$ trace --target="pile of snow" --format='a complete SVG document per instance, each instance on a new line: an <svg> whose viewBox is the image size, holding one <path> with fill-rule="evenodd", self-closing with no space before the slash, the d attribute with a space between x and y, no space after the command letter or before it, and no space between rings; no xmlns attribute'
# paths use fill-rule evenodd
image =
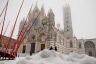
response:
<svg viewBox="0 0 96 64"><path fill-rule="evenodd" d="M96 58L88 56L88 55L83 54L71 53L68 55L57 52L53 50L48 50L46 49L38 53L31 56L21 57L19 57L12 61L4 61L0 63L1 64L96 64Z"/></svg>

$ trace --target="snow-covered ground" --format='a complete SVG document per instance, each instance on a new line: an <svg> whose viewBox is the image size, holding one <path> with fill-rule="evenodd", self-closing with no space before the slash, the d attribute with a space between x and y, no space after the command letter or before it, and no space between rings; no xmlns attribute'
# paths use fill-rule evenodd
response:
<svg viewBox="0 0 96 64"><path fill-rule="evenodd" d="M0 64L96 64L96 58L88 56L89 55L81 54L71 53L68 55L63 54L55 51L53 50L48 50L46 49L38 53L31 56L22 57L18 57L14 60L10 61L0 61Z"/></svg>

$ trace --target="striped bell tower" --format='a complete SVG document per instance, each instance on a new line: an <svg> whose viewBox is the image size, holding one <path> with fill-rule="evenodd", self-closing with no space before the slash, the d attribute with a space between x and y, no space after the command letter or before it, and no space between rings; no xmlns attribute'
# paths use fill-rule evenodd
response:
<svg viewBox="0 0 96 64"><path fill-rule="evenodd" d="M63 8L63 12L64 24L64 34L66 38L72 38L73 36L72 21L71 16L71 10L69 5L67 5Z"/></svg>

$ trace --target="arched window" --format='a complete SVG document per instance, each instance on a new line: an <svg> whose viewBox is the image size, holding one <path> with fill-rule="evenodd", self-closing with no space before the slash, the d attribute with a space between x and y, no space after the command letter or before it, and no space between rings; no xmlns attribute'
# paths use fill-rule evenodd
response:
<svg viewBox="0 0 96 64"><path fill-rule="evenodd" d="M95 44L91 41L86 41L84 45L85 48L95 48Z"/></svg>
<svg viewBox="0 0 96 64"><path fill-rule="evenodd" d="M73 48L73 42L71 40L70 44L70 48Z"/></svg>
<svg viewBox="0 0 96 64"><path fill-rule="evenodd" d="M95 56L96 52L95 45L93 41L86 41L84 45L85 49L85 53L89 55L90 56Z"/></svg>

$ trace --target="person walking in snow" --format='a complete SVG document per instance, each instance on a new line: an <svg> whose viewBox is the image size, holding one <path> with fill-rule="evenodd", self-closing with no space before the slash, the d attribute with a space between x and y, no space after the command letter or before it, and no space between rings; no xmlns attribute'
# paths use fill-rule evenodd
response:
<svg viewBox="0 0 96 64"><path fill-rule="evenodd" d="M57 51L57 47L55 45L55 51Z"/></svg>
<svg viewBox="0 0 96 64"><path fill-rule="evenodd" d="M49 49L49 50L53 50L53 49L52 45Z"/></svg>

